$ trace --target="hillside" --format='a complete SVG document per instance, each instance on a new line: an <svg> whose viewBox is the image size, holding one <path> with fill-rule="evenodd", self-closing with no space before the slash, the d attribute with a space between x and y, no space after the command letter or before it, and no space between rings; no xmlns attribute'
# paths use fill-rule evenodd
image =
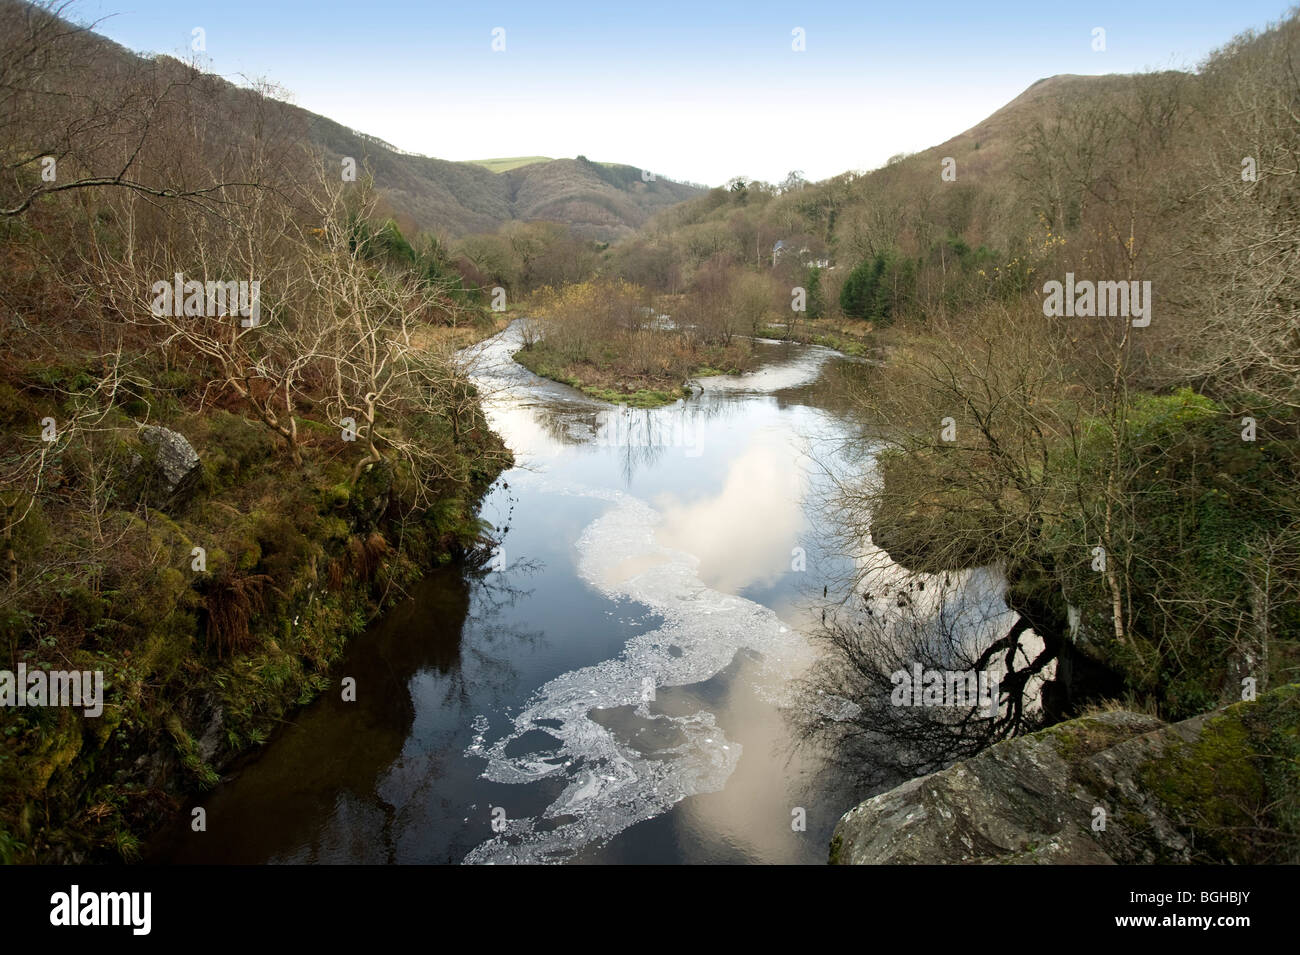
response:
<svg viewBox="0 0 1300 955"><path fill-rule="evenodd" d="M1082 76L1064 74L1037 80L1014 99L975 125L941 143L918 152L894 156L882 167L867 171L849 171L826 180L790 188L755 181L729 193L720 186L694 200L658 214L648 225L647 236L669 237L690 248L687 257L695 264L720 251L754 260L753 236L747 244L734 231L757 230L764 258L777 239L806 235L817 250L826 250L839 257L861 258L876 246L899 241L899 234L912 232L915 210L921 206L929 228L958 233L974 247L991 241L1005 248L1010 237L1001 223L1007 218L1001 207L1015 202L1027 139L1035 124L1047 124L1064 113L1114 99L1135 85L1149 86L1168 74ZM946 182L939 177L943 159L955 159L955 179ZM687 232L708 225L723 233L701 241Z"/></svg>
<svg viewBox="0 0 1300 955"><path fill-rule="evenodd" d="M0 399L0 684L22 667L92 671L111 699L101 709L0 705L0 862L137 858L142 838L190 792L210 788L233 758L264 742L290 711L324 691L350 637L430 569L457 561L472 565L489 540L475 510L509 455L487 423L472 385L444 352L496 326L433 244L409 245L367 181L345 182L303 148L304 112L169 61L139 59L25 6L0 2ZM181 272L201 290L188 317L149 302L148 290ZM57 174L42 180L31 156L57 160Z"/></svg>
<svg viewBox="0 0 1300 955"><path fill-rule="evenodd" d="M548 220L568 224L578 236L609 242L630 235L659 210L701 194L700 188L656 177L655 181L643 182L640 168L623 165L604 166L581 159L496 160L477 162L456 162L407 154L377 139L350 129L327 118L303 111L311 140L336 159L350 155L375 176L376 185L395 210L408 217L418 230L436 232L452 238L474 233L490 232L509 220Z"/></svg>
<svg viewBox="0 0 1300 955"><path fill-rule="evenodd" d="M202 87L215 105L204 118L212 137L234 144L244 139L248 130L239 128L237 117L276 112L277 123L302 135L337 167L343 157L355 158L360 176L367 170L374 176L375 185L407 232L426 231L451 239L474 233L493 232L506 221L548 219L568 225L582 238L611 241L631 234L657 211L700 194L703 189L655 176L655 181L643 182L639 167L540 157L454 162L405 152L378 138L278 99L282 92L271 87L255 90L238 86L215 74L203 73L171 57L136 54L91 30L69 36L66 42L79 48L80 62L97 66L63 74L70 97L90 99L98 93L95 84L99 75L121 76L151 68L169 77L175 87ZM0 19L26 19L28 5L18 0L0 0ZM270 95L274 103L261 102L261 95Z"/></svg>
<svg viewBox="0 0 1300 955"><path fill-rule="evenodd" d="M737 180L655 214L644 229L611 249L611 271L658 293L676 293L707 278L713 270L737 267L769 274L783 290L812 281L806 266L822 261L807 318L836 323L865 317L882 302L844 312L839 297L850 270L865 263L888 275L891 312L923 301L929 308L962 309L985 294L988 284L1008 281L1008 265L1041 248L1053 233L1047 220L1057 220L1056 237L1083 206L1067 196L1066 180L1085 173L1105 141L1108 149L1121 134L1123 108L1156 109L1160 102L1187 96L1175 111L1179 119L1191 109L1199 78L1189 73L1162 72L1137 75L1060 75L1037 80L1013 100L964 132L919 152L894 156L882 167L868 171L851 170L823 181L773 183ZM1089 146L1066 156L1061 144L1072 137ZM832 339L846 348L853 336L837 326Z"/></svg>
<svg viewBox="0 0 1300 955"><path fill-rule="evenodd" d="M1134 77L1114 74L1096 75L1061 74L1037 80L1018 96L972 127L938 145L908 156L904 163L910 167L952 156L958 163L958 183L964 179L993 179L1009 172L1014 165L1027 128L1035 121L1045 119L1069 105L1102 99L1119 94L1134 82ZM927 176L932 170L927 166Z"/></svg>

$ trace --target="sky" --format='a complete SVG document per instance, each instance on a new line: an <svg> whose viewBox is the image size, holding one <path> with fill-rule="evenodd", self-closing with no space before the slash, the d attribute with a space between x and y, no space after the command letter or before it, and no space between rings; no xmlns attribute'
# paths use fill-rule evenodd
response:
<svg viewBox="0 0 1300 955"><path fill-rule="evenodd" d="M1286 14L1288 0L1182 0L1178 2L949 2L945 0L718 4L617 0L588 5L544 0L514 4L396 0L77 0L70 14L135 52L190 56L196 27L203 29L203 66L235 82L263 78L284 87L290 101L409 151L453 160L532 155L624 162L672 179L717 186L736 176L778 182L794 169L810 180L881 166L890 156L934 146L977 124L1039 79L1061 73L1092 74L1195 67L1208 53L1245 29L1261 28ZM1094 49L1100 27L1105 49Z"/></svg>

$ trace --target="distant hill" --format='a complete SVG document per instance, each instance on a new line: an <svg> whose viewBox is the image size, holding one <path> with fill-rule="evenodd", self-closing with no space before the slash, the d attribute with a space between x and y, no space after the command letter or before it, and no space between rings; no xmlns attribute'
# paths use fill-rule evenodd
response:
<svg viewBox="0 0 1300 955"><path fill-rule="evenodd" d="M493 231L509 220L549 220L567 224L583 237L611 241L631 235L659 210L702 194L703 188L658 177L645 182L640 168L626 165L594 163L584 159L552 159L531 157L455 162L405 152L380 139L349 128L326 117L302 110L311 140L335 158L350 156L374 175L376 184L397 211L409 217L419 229L455 236Z"/></svg>
<svg viewBox="0 0 1300 955"><path fill-rule="evenodd" d="M1157 83L1165 74L1156 73L1139 76L1062 74L1038 80L1005 105L962 133L916 153L898 155L871 171L848 171L826 180L783 191L771 184L752 182L739 191L717 187L702 196L658 213L641 238L658 237L685 251L681 256L685 275L720 251L747 263L770 254L777 240L795 241L842 264L855 264L884 246L905 247L910 254L924 254L922 246L935 236L956 235L972 247L1011 248L1021 237L1023 222L1014 214L1025 198L1019 194L1018 170L1030 130L1074 106L1103 103L1138 84ZM941 181L942 160L955 159L955 182Z"/></svg>
<svg viewBox="0 0 1300 955"><path fill-rule="evenodd" d="M456 162L407 154L378 139L349 129L323 116L306 114L310 119L310 137L335 157L351 156L375 175L376 182L395 208L409 216L419 228L452 236L493 231L508 220L550 220L567 224L583 237L611 241L631 235L657 211L703 194L703 188L658 177L645 182L640 168L626 165L594 163L585 159L547 159L542 157Z"/></svg>
<svg viewBox="0 0 1300 955"><path fill-rule="evenodd" d="M1045 120L1062 108L1076 102L1102 100L1131 86L1135 77L1119 74L1093 75L1059 74L1036 81L1018 96L974 126L943 143L907 157L906 164L924 170L924 176L932 178L941 157L952 157L957 161L958 181L993 178L1007 173L1015 161L1026 130L1035 120Z"/></svg>
<svg viewBox="0 0 1300 955"><path fill-rule="evenodd" d="M703 188L658 177L644 182L640 168L624 165L591 163L582 158L555 160L539 156L455 162L405 152L387 142L286 102L287 120L334 161L347 157L356 159L359 171L368 170L406 229L411 226L452 238L474 233L491 232L507 221L547 219L567 224L585 238L610 241L630 235L659 210L703 193ZM140 56L98 34L89 31L73 39L84 48L84 61L98 63L111 72L150 60L175 74L177 84L191 83L186 66L168 55ZM215 87L231 109L213 111L207 121L216 128L247 107L253 93L212 74L201 74L202 84ZM13 10L27 6L19 0L0 0L0 6ZM237 143L245 132L232 127L227 140Z"/></svg>

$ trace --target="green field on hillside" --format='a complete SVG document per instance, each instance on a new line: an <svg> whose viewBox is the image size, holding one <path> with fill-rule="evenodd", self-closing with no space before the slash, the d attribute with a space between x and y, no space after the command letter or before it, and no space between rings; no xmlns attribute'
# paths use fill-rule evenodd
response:
<svg viewBox="0 0 1300 955"><path fill-rule="evenodd" d="M503 172L535 163L551 161L551 157L537 156L529 156L527 157L517 157L471 160L470 163L482 166L493 172Z"/></svg>

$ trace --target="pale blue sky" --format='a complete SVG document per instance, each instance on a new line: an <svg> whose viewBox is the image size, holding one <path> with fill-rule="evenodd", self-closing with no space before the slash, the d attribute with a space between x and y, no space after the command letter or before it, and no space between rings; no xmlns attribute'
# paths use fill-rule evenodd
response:
<svg viewBox="0 0 1300 955"><path fill-rule="evenodd" d="M518 155L575 156L625 162L674 178L716 184L738 174L776 181L796 167L815 180L850 169L873 169L894 153L932 146L973 125L1043 76L1195 66L1208 52L1246 28L1261 28L1288 10L1280 0L1149 2L955 2L707 4L621 0L599 4L292 0L82 0L73 9L83 21L108 16L98 30L135 51L188 54L193 27L205 29L208 68L238 82L240 75L268 78L289 90L295 103L410 150L453 160ZM1094 27L1105 28L1106 51L1092 50ZM791 50L794 28L805 30L806 51ZM495 27L505 29L505 51L490 49Z"/></svg>

